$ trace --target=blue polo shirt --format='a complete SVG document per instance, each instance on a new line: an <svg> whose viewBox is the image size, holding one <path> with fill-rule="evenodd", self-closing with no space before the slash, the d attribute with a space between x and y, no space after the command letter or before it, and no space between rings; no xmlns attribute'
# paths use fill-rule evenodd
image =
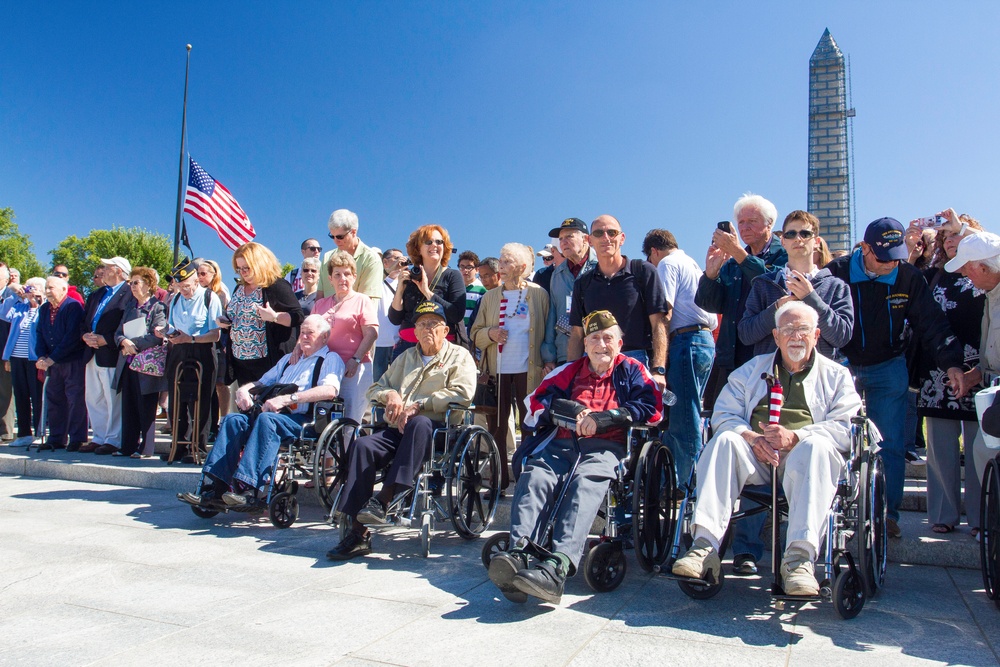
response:
<svg viewBox="0 0 1000 667"><path fill-rule="evenodd" d="M188 299L179 294L171 298L169 312L168 324L170 329L174 329L191 336L203 335L218 327L216 319L223 314L220 300L213 292L209 292L208 306L206 309L206 288L199 286L196 290L192 298Z"/></svg>

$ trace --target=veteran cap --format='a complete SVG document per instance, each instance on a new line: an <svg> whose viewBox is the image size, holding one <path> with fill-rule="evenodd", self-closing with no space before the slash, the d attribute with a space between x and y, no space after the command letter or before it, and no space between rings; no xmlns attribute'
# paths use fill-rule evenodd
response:
<svg viewBox="0 0 1000 667"><path fill-rule="evenodd" d="M890 217L884 217L870 223L865 231L864 242L870 246L877 259L882 262L895 261L907 261L908 253L904 243L904 229L901 223Z"/></svg>
<svg viewBox="0 0 1000 667"><path fill-rule="evenodd" d="M446 321L446 318L444 310L442 306L432 301L424 301L417 305L415 309L415 321L421 317L427 315L431 315L439 317L442 321Z"/></svg>
<svg viewBox="0 0 1000 667"><path fill-rule="evenodd" d="M617 321L613 315L607 310L600 310L589 313L583 320L584 335L587 336L593 333L607 329L618 325Z"/></svg>
<svg viewBox="0 0 1000 667"><path fill-rule="evenodd" d="M585 234L589 233L588 227L581 219L573 217L565 219L559 226L550 230L549 235L550 238L558 238L561 231L567 229L580 231Z"/></svg>
<svg viewBox="0 0 1000 667"><path fill-rule="evenodd" d="M173 280L179 282L185 280L195 274L197 270L196 265L190 259L185 256L179 260L175 266L171 269L170 276Z"/></svg>

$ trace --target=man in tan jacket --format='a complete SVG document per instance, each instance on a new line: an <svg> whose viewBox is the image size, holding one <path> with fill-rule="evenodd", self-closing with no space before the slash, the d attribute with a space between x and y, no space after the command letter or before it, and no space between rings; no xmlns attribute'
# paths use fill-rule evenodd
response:
<svg viewBox="0 0 1000 667"><path fill-rule="evenodd" d="M442 425L451 404L470 405L475 392L477 371L475 363L467 349L446 341L448 329L443 308L434 302L423 302L416 309L415 331L418 343L398 357L378 381L369 388L367 395L369 399L385 406L385 420L390 428L358 439L350 448L345 466L347 475L338 511L353 518L352 530L326 555L330 560L345 560L371 553L371 534L365 524L381 524L385 522L387 508L395 496L413 486L415 477L430 454L434 429ZM378 494L373 496L377 472L392 461Z"/></svg>

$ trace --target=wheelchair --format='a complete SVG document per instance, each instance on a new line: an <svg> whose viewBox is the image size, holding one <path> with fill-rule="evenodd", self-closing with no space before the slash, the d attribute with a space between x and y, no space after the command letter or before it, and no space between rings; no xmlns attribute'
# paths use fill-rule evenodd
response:
<svg viewBox="0 0 1000 667"><path fill-rule="evenodd" d="M580 568L589 587L596 592L608 592L617 588L624 580L627 568L625 550L647 538L635 532L639 529L633 513L633 491L637 461L635 453L650 446L655 435L655 428L633 425L626 430L626 453L617 465L603 504L597 515L596 525L602 525L600 532L588 539ZM571 479L576 470L576 464L558 487L556 499L545 523L537 527L531 541L546 548L550 547L555 518L562 503L567 485L564 481ZM509 531L501 531L490 537L485 543L481 553L482 561L487 570L494 555L511 549L510 535ZM571 430L575 429L575 421L564 421L554 418L555 423Z"/></svg>
<svg viewBox="0 0 1000 667"><path fill-rule="evenodd" d="M208 507L192 505L193 513L202 518L212 518L220 513L241 512L259 515L266 511L273 526L280 529L291 527L299 516L299 502L297 496L301 481L311 482L319 499L323 503L323 490L317 482L316 462L318 453L340 432L354 424L351 420L343 418L344 408L343 400L338 398L331 401L316 402L312 407L312 420L303 424L297 437L284 439L280 444L272 467L271 479L266 480L267 494L261 502L245 506L226 507L219 503ZM205 481L203 476L198 494L204 493Z"/></svg>
<svg viewBox="0 0 1000 667"><path fill-rule="evenodd" d="M981 501L981 516L980 551L981 564L984 586L987 595L1000 609L1000 454L987 463L982 482Z"/></svg>
<svg viewBox="0 0 1000 667"><path fill-rule="evenodd" d="M775 607L781 609L787 603L831 600L840 617L847 619L857 617L869 597L874 596L884 583L887 555L885 482L879 448L882 436L862 412L851 419L851 449L827 518L828 528L816 564L821 593L818 597L785 595L779 572L782 549L780 530L781 518L787 516L787 502L781 494L776 472L772 470L770 487L750 486L743 489L740 497L756 503L751 508L734 512L720 547L720 557L724 557L732 538L732 522L754 514L770 511L772 515L771 546L773 580L770 591ZM666 445L658 445L640 457L637 474L641 480L637 485L637 521L643 523L646 542L636 544L637 559L644 568L663 573L677 581L682 591L693 599L709 599L721 590L725 577L721 571L718 581L682 578L671 574L672 564L692 546L691 531L696 494L678 488L672 452ZM705 444L710 436L709 413L703 412ZM693 467L692 478L687 488L696 489Z"/></svg>
<svg viewBox="0 0 1000 667"><path fill-rule="evenodd" d="M423 465L412 486L396 495L386 509L386 524L418 529L420 536L420 554L427 558L430 553L431 534L437 522L450 522L456 533L465 540L477 539L492 523L498 506L501 465L506 465L491 434L484 427L473 424L474 408L452 403L446 412L445 425L434 429L429 458ZM316 490L327 512L327 522L338 527L340 539L345 538L353 519L337 511L346 478L347 453L357 438L391 427L385 422L382 406L373 406L371 422L359 425L350 420L342 420L317 446L313 470ZM388 470L388 465L377 474L376 485L380 484Z"/></svg>

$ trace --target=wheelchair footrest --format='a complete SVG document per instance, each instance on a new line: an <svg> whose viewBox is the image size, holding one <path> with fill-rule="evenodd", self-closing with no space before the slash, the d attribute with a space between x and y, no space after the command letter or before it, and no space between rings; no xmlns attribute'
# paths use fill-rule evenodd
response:
<svg viewBox="0 0 1000 667"><path fill-rule="evenodd" d="M720 582L707 579L703 579L679 576L674 574L668 570L665 570L660 573L667 579L684 583L692 586L705 587L716 586Z"/></svg>

